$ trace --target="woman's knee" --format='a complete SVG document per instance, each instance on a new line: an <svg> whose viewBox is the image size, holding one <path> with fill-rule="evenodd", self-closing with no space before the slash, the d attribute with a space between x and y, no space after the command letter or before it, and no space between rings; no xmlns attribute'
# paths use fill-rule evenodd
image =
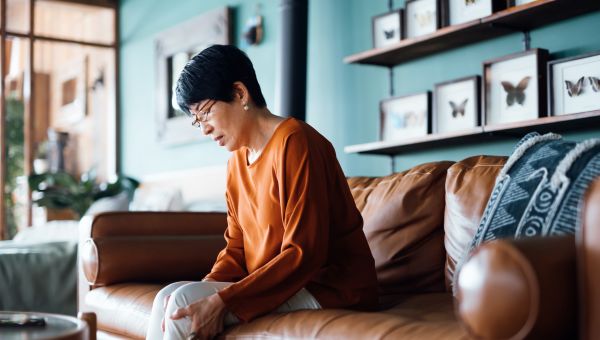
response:
<svg viewBox="0 0 600 340"><path fill-rule="evenodd" d="M182 281L180 282L176 282L168 285L163 288L159 291L155 297L154 301L154 305L158 305L159 307L164 308L165 299L169 296L180 287L190 282L188 281Z"/></svg>

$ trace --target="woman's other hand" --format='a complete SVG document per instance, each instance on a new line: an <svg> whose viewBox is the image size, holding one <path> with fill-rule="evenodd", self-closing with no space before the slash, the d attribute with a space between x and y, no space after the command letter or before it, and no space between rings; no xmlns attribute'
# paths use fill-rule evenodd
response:
<svg viewBox="0 0 600 340"><path fill-rule="evenodd" d="M218 294L214 294L209 297L197 300L186 307L177 309L171 316L171 320L177 320L186 317L190 317L192 322L189 338L198 339L211 339L223 330L223 322L226 311L226 306L221 298Z"/></svg>

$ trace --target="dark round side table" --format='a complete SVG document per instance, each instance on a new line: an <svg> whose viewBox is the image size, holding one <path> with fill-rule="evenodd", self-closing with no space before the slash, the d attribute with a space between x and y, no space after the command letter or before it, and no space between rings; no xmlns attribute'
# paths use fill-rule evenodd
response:
<svg viewBox="0 0 600 340"><path fill-rule="evenodd" d="M87 323L75 317L63 315L45 313L29 312L23 312L1 311L0 317L11 317L17 315L26 315L32 317L45 318L45 326L10 327L6 326L0 327L0 339L5 340L20 340L41 339L64 340L89 340L89 332Z"/></svg>

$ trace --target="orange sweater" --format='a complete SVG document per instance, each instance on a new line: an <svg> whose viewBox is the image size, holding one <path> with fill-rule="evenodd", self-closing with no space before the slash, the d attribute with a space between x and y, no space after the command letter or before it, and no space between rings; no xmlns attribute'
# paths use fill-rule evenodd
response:
<svg viewBox="0 0 600 340"><path fill-rule="evenodd" d="M219 281L236 282L219 293L228 309L241 320L248 321L274 310L304 287L311 293L324 308L345 308L368 309L375 307L377 300L377 282L373 259L362 228L362 218L356 207L343 172L337 161L333 146L311 126L291 118L281 122L253 165L247 165L246 147L235 151L228 164L227 192L228 212L228 227L225 234L227 246L219 255L208 278Z"/></svg>

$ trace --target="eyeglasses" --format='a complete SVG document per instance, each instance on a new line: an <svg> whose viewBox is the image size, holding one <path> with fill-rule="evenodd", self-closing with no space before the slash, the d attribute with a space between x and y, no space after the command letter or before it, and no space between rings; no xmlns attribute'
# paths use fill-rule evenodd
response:
<svg viewBox="0 0 600 340"><path fill-rule="evenodd" d="M205 123L208 119L208 116L212 108L212 106L217 102L213 100L209 107L205 110L204 111L200 110L196 113L193 113L194 117L194 122L193 120L192 125L201 128L201 123ZM208 106L208 103L204 105L204 107Z"/></svg>

